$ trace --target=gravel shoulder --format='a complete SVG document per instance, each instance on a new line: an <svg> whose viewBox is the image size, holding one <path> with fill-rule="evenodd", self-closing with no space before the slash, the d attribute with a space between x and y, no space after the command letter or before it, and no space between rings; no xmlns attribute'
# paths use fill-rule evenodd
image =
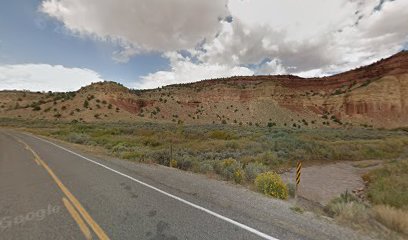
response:
<svg viewBox="0 0 408 240"><path fill-rule="evenodd" d="M303 198L321 205L324 206L332 199L338 196L346 191L350 192L363 189L365 186L364 182L361 177L365 173L377 167L381 166L381 161L373 160L367 160L363 161L344 161L332 164L322 165L316 165L302 168L301 175L301 182L299 186L298 195ZM290 170L292 171L282 174L283 181L294 184L295 174L294 169Z"/></svg>

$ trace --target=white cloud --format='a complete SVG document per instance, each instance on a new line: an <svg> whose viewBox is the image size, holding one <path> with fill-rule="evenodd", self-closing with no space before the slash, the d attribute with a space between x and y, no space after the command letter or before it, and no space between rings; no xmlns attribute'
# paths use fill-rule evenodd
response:
<svg viewBox="0 0 408 240"><path fill-rule="evenodd" d="M260 26L264 26L277 32L283 32L284 40L288 42L292 41L301 42L320 38L322 34L333 31L353 23L355 18L354 13L358 3L357 1L332 0L328 1L322 0L309 0L305 1L289 0L231 0L228 7L232 16L237 18L247 27L249 31Z"/></svg>
<svg viewBox="0 0 408 240"><path fill-rule="evenodd" d="M319 76L341 71L367 64L398 52L408 41L408 0L310 0L306 1L292 0L222 0L218 1L186 0L163 1L157 0L123 0L118 3L110 0L43 0L40 10L64 23L67 29L80 35L116 42L123 48L114 54L114 59L119 62L125 62L131 57L143 51L157 51L163 53L165 57L170 59L170 70L153 73L141 77L135 85L144 88L182 82L190 82L203 79L237 74L298 74L302 76ZM191 54L191 58L170 56L176 51L185 50ZM219 20L229 16L229 20Z"/></svg>
<svg viewBox="0 0 408 240"><path fill-rule="evenodd" d="M403 43L407 40L408 32L406 25L408 21L408 1L388 1L383 4L381 11L373 11L379 1L370 0L360 1L354 1L334 0L330 1L320 0L301 1L289 0L230 0L228 7L234 20L230 23L224 22L222 30L215 40L207 42L203 47L204 51L196 53L198 58L204 62L218 63L233 62L237 64L258 64L267 59L277 59L285 69L290 69L290 73L304 72L321 68L323 73L337 67L348 68L363 64L394 53L400 49Z"/></svg>
<svg viewBox="0 0 408 240"><path fill-rule="evenodd" d="M71 91L78 90L80 87L88 85L93 82L103 81L98 73L88 69L76 68L67 68L59 65L37 64L22 64L20 65L0 65L0 90L20 90L43 91Z"/></svg>
<svg viewBox="0 0 408 240"><path fill-rule="evenodd" d="M256 74L259 75L270 75L268 74L274 75L281 74L279 75L286 74L287 74L287 70L283 67L282 63L277 59L275 59L265 62L265 63L260 65L256 70Z"/></svg>
<svg viewBox="0 0 408 240"><path fill-rule="evenodd" d="M159 71L143 77L140 82L136 83L133 87L141 89L155 88L161 86L179 83L188 83L206 79L235 76L254 75L253 71L247 68L234 66L216 64L200 63L194 63L188 58L174 52L165 53L165 57L169 58L171 67L171 71Z"/></svg>
<svg viewBox="0 0 408 240"><path fill-rule="evenodd" d="M219 20L227 16L227 11L226 6L227 0L206 1L198 0L173 0L169 1L153 0L123 0L119 1L105 0L44 0L40 6L40 10L64 23L67 28L80 35L95 37L101 39L118 41L126 46L125 52L130 52L128 47L131 46L135 49L130 51L135 54L139 51L169 51L195 47L200 42L204 40L213 38L217 32L219 27ZM126 60L126 53L124 53L125 58L119 58L120 61Z"/></svg>

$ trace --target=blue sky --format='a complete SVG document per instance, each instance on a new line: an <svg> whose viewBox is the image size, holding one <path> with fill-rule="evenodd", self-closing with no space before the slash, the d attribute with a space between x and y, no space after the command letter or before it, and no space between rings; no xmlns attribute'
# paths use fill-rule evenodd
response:
<svg viewBox="0 0 408 240"><path fill-rule="evenodd" d="M6 64L45 63L53 65L62 65L66 67L78 67L91 69L99 73L103 79L118 81L122 83L126 84L137 79L141 76L160 69L164 70L168 69L168 60L161 57L161 53L148 53L132 57L127 63L117 63L112 57L112 53L118 50L118 46L113 43L101 41L96 41L90 38L79 38L68 33L60 22L56 21L42 13L38 11L41 0L7 0L1 2L0 13L0 64Z"/></svg>
<svg viewBox="0 0 408 240"><path fill-rule="evenodd" d="M225 0L213 1L193 0L189 1L179 0L166 1L158 0L86 0L5 0L0 3L0 89L52 90L56 91L75 90L82 86L96 81L109 80L116 81L133 88L152 88L170 84L191 82L205 79L238 75L279 74L293 74L305 77L328 75L364 65L408 48L408 0L361 0L355 1L333 0L309 0L300 2L293 0Z"/></svg>

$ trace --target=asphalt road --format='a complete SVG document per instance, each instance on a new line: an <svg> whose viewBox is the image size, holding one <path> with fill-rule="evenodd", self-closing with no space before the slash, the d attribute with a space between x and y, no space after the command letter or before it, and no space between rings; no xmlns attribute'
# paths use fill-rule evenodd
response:
<svg viewBox="0 0 408 240"><path fill-rule="evenodd" d="M316 220L309 216L301 216L291 211L282 203L227 184L171 169L103 159L73 150L69 147L24 133L0 129L0 239L149 239L153 240L162 239L171 240L184 239L352 239L356 236L347 231Z"/></svg>

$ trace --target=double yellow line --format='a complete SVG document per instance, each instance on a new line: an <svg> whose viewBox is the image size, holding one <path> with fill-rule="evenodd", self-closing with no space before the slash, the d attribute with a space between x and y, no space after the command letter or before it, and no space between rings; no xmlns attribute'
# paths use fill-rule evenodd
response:
<svg viewBox="0 0 408 240"><path fill-rule="evenodd" d="M67 198L63 197L63 202L68 211L71 215L78 225L81 231L84 235L86 239L92 239L92 235L87 225L88 224L96 234L100 240L109 240L109 238L102 229L93 219L76 198L65 186L55 174L51 169L39 156L28 144L19 139L16 139L25 146L25 148L31 152L34 157L34 161L40 166L44 167L45 169L56 183L57 185L65 195Z"/></svg>

